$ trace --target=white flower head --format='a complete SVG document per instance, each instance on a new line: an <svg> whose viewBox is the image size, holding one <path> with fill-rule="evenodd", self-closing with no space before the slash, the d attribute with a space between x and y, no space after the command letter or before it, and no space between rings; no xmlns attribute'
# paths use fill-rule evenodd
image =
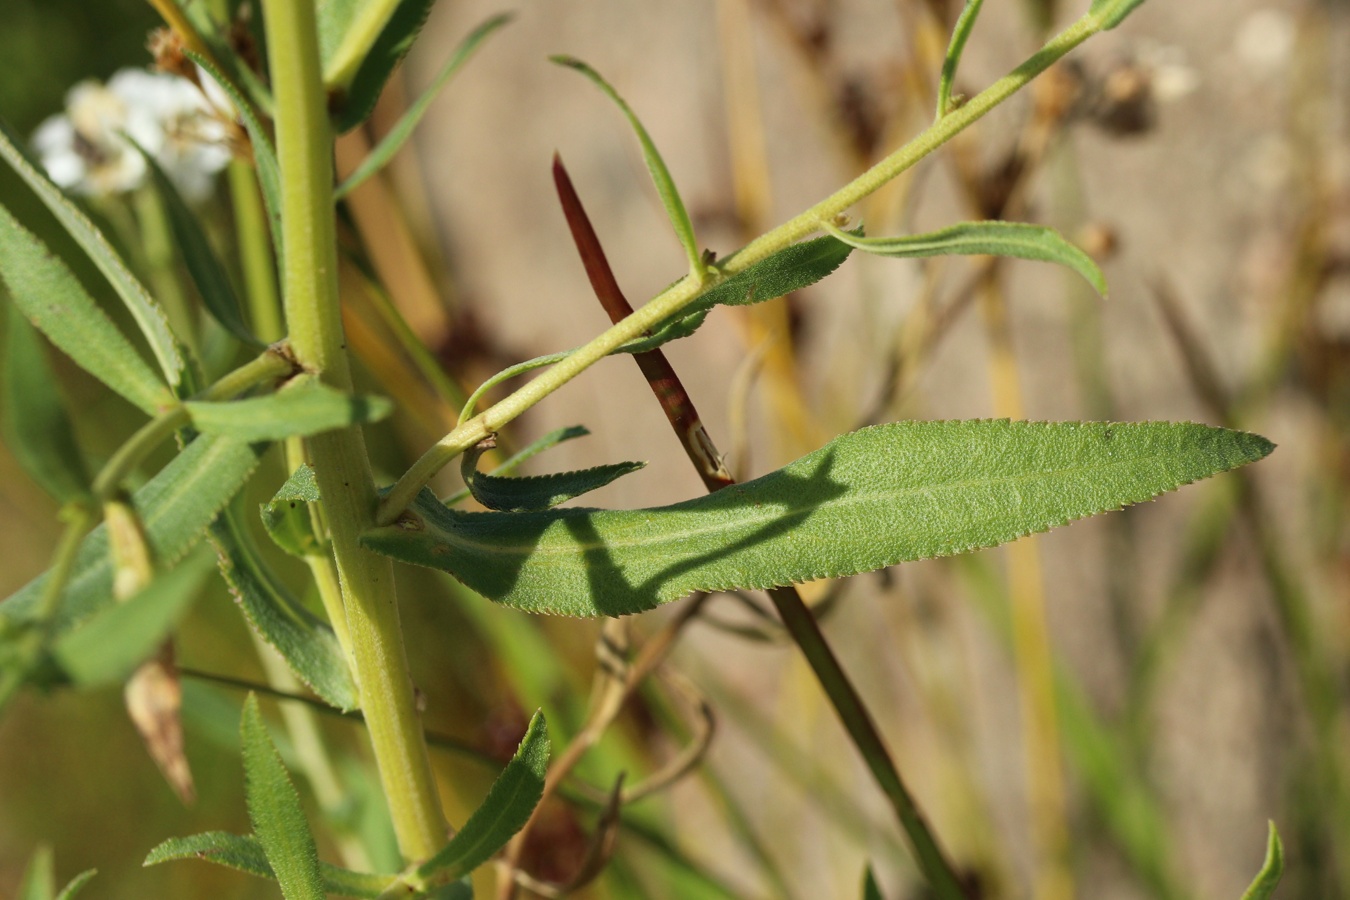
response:
<svg viewBox="0 0 1350 900"><path fill-rule="evenodd" d="M115 74L105 86L91 80L76 85L66 96L66 113L50 117L37 129L32 142L54 182L88 196L123 193L142 185L147 173L143 156L122 137L127 135L152 155L188 200L201 200L210 194L215 174L231 159L230 130L217 105L210 104L197 86L180 77L137 69L124 69Z"/></svg>

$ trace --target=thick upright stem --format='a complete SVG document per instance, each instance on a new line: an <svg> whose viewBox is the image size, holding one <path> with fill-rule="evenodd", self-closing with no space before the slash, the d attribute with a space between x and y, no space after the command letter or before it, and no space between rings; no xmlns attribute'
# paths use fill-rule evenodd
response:
<svg viewBox="0 0 1350 900"><path fill-rule="evenodd" d="M309 448L341 581L361 701L383 786L402 853L412 860L430 857L446 841L446 828L413 695L400 628L391 563L360 548L359 534L373 523L376 495L361 429L354 427L312 437ZM277 112L277 141L282 184L282 230L285 249L284 304L291 345L297 361L333 387L350 391L351 379L338 301L336 246L333 213L332 133L325 111L313 4L304 0L268 0L263 4Z"/></svg>

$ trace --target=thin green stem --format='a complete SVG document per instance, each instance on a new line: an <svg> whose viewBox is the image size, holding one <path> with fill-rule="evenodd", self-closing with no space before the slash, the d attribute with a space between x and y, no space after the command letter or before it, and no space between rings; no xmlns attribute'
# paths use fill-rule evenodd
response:
<svg viewBox="0 0 1350 900"><path fill-rule="evenodd" d="M360 428L352 427L316 436L307 442L308 454L317 476L341 585L361 701L383 787L401 851L411 861L430 857L445 843L447 830L431 769L403 646L391 562L361 548L358 536L373 524L376 496L368 457ZM306 0L266 0L263 6L277 114L277 144L282 186L282 228L285 251L283 293L290 344L298 362L331 386L350 391L351 379L338 301L336 236L333 209L333 137L327 116L319 56L314 5Z"/></svg>
<svg viewBox="0 0 1350 900"><path fill-rule="evenodd" d="M826 199L741 248L718 265L718 274L700 283L686 275L629 316L481 414L461 424L429 449L397 482L381 503L376 523L386 525L393 522L437 472L458 455L501 428L624 343L635 338L675 314L707 290L812 233L908 169L1011 96L1047 68L1102 28L1098 17L1090 13L1076 21L1018 67L965 104L934 123L901 148Z"/></svg>
<svg viewBox="0 0 1350 900"><path fill-rule="evenodd" d="M234 214L236 237L244 280L250 323L255 333L265 341L278 340L285 334L271 251L267 237L269 226L259 190L255 168L240 160L234 160L228 168L230 190Z"/></svg>

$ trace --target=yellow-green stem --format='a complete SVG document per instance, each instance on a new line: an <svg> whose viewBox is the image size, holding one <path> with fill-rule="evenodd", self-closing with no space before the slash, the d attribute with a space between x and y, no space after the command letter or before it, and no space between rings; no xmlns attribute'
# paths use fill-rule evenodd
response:
<svg viewBox="0 0 1350 900"><path fill-rule="evenodd" d="M360 697L384 791L402 853L412 860L430 857L446 841L446 828L413 695L400 628L391 563L361 548L358 535L373 524L376 496L361 429L354 427L316 436L307 442L308 454L316 474L342 588ZM314 5L306 0L265 0L263 7L277 115L277 141L282 187L282 242L286 248L283 292L288 333L296 360L336 389L351 390L351 380L338 302L336 244L333 204L332 136L321 78Z"/></svg>
<svg viewBox="0 0 1350 900"><path fill-rule="evenodd" d="M720 281L742 271L816 231L853 205L908 169L1012 95L1063 56L1101 29L1100 20L1089 12L1047 43L1040 51L964 105L942 117L909 142L831 196L741 248L718 266L719 274L700 283L686 275L634 313L483 413L461 424L430 449L403 475L380 504L378 524L389 525L412 501L420 489L449 461L495 432L628 340L635 338L676 313Z"/></svg>
<svg viewBox="0 0 1350 900"><path fill-rule="evenodd" d="M235 160L230 165L228 171L236 234L245 286L250 323L255 333L265 341L277 340L285 335L271 252L267 237L269 227L253 167L241 160Z"/></svg>

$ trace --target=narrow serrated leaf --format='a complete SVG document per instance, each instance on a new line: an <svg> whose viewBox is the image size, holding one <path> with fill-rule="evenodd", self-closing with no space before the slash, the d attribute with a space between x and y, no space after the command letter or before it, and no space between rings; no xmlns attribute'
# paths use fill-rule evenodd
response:
<svg viewBox="0 0 1350 900"><path fill-rule="evenodd" d="M142 410L152 415L173 400L169 391L75 277L63 261L0 205L0 278L15 303L32 324L82 368Z"/></svg>
<svg viewBox="0 0 1350 900"><path fill-rule="evenodd" d="M546 721L538 710L532 718L526 733L513 758L494 782L486 798L448 845L418 869L418 875L424 878L457 879L471 872L504 846L525 824L541 799L551 748Z"/></svg>
<svg viewBox="0 0 1350 900"><path fill-rule="evenodd" d="M357 167L335 190L335 198L340 199L371 175L383 168L406 142L422 119L439 93L488 36L514 18L508 13L493 16L473 30L460 44L420 96L410 106ZM363 64L349 97L350 106L343 111L340 124L352 128L369 116L378 95L376 90L370 102L370 108L364 110L354 123L347 124L348 115L354 107L360 106L359 96L365 89L366 68ZM372 80L376 73L371 71Z"/></svg>
<svg viewBox="0 0 1350 900"><path fill-rule="evenodd" d="M73 683L85 687L123 682L138 665L154 654L197 597L213 562L210 553L193 553L171 570L159 572L148 586L125 601L107 606L61 637L53 647L53 656Z"/></svg>
<svg viewBox="0 0 1350 900"><path fill-rule="evenodd" d="M547 434L523 448L492 470L491 474L495 476L509 475L527 460L561 443L591 434L584 426L577 425L561 428ZM466 488L442 499L444 504L450 506L463 501L471 496L470 491Z"/></svg>
<svg viewBox="0 0 1350 900"><path fill-rule="evenodd" d="M182 197L174 183L152 155L132 139L132 144L146 162L152 183L166 213L175 244L196 289L208 311L220 325L246 345L257 347L264 346L246 326L240 304L225 268L218 258L197 218Z"/></svg>
<svg viewBox="0 0 1350 900"><path fill-rule="evenodd" d="M8 309L3 375L3 424L6 445L27 474L58 501L67 502L87 497L90 483L88 471L57 385L57 380L37 333L14 303Z"/></svg>
<svg viewBox="0 0 1350 900"><path fill-rule="evenodd" d="M256 696L250 693L245 703L241 719L241 734L245 773L245 789L249 816L268 863L276 877L286 900L324 900L325 896L315 842L295 788L267 733Z"/></svg>
<svg viewBox="0 0 1350 900"><path fill-rule="evenodd" d="M895 237L867 238L855 237L828 225L824 226L832 236L861 250L877 255L899 258L910 258L949 255L990 255L1056 263L1066 266L1084 278L1104 297L1108 293L1105 277L1092 259L1083 251L1068 241L1052 228L1030 224L991 220L959 224L924 234Z"/></svg>
<svg viewBox="0 0 1350 900"><path fill-rule="evenodd" d="M275 880L275 875L260 842L254 836L244 836L223 832L208 832L169 840L155 847L143 862L144 867L180 860L198 859L218 864L259 877ZM324 888L328 893L345 897L378 898L393 880L390 876L354 872L319 861L319 868Z"/></svg>
<svg viewBox="0 0 1350 900"><path fill-rule="evenodd" d="M555 63L578 71L600 88L621 110L641 144L644 160L672 225L688 259L692 276L701 281L704 275L704 266L691 219L668 170L652 139L633 110L609 83L593 68L582 60L566 55L556 55L549 58Z"/></svg>
<svg viewBox="0 0 1350 900"><path fill-rule="evenodd" d="M391 413L394 406L387 399L375 396L347 394L323 384L313 376L299 376L275 394L221 402L199 401L185 402L195 428L206 434L219 434L250 441L272 441L294 436L307 436L356 424L378 421Z"/></svg>
<svg viewBox="0 0 1350 900"><path fill-rule="evenodd" d="M97 869L90 869L82 872L73 878L61 891L57 896L55 900L72 900L97 873Z"/></svg>
<svg viewBox="0 0 1350 900"><path fill-rule="evenodd" d="M982 6L983 0L965 0L965 4L954 26L953 31L944 59L939 82L936 117L940 119L950 111L952 103L951 90L963 51L974 26Z"/></svg>
<svg viewBox="0 0 1350 900"><path fill-rule="evenodd" d="M1242 900L1268 900L1272 897L1282 877L1284 867L1283 846L1274 823L1268 822L1268 834L1267 851L1262 868L1242 896Z"/></svg>
<svg viewBox="0 0 1350 900"><path fill-rule="evenodd" d="M226 438L205 436L197 438L133 496L133 504L143 524L153 557L160 566L171 567L204 535L206 528L256 468L262 448ZM99 525L82 543L64 596L58 623L58 632L113 603L113 574L106 529ZM44 573L0 603L0 613L18 623L34 618L46 577Z"/></svg>
<svg viewBox="0 0 1350 900"><path fill-rule="evenodd" d="M576 497L602 487L622 477L645 467L645 462L626 462L604 465L583 470L524 477L501 477L477 471L477 463L483 451L475 448L462 456L461 473L467 487L476 500L489 509L508 512L523 512L550 509Z"/></svg>
<svg viewBox="0 0 1350 900"><path fill-rule="evenodd" d="M250 624L259 635L279 652L293 673L327 703L345 712L360 705L356 686L342 648L331 626L307 610L272 571L258 551L235 509L230 507L212 525L211 534L219 555L220 571Z"/></svg>
<svg viewBox="0 0 1350 900"><path fill-rule="evenodd" d="M645 610L695 591L769 587L869 571L904 561L956 554L1002 543L1083 517L1143 501L1187 483L1265 457L1274 446L1261 436L1187 423L1041 423L991 421L905 422L862 429L759 479L672 506L632 511L565 509L534 513L468 513L445 508L427 491L394 525L368 531L363 544L396 559L447 571L483 596L529 611L574 616L621 615Z"/></svg>
<svg viewBox="0 0 1350 900"><path fill-rule="evenodd" d="M0 118L0 155L32 189L106 278L128 309L148 343L168 384L175 389L182 387L186 368L180 343L173 334L164 313L103 234L80 209L46 174L42 167L29 155L22 140L4 120ZM0 245L7 243L7 238L0 234Z"/></svg>
<svg viewBox="0 0 1350 900"><path fill-rule="evenodd" d="M308 464L301 464L269 502L260 505L260 513L264 526L274 543L291 555L301 557L320 551L322 544L320 538L315 533L308 505L320 498L315 472Z"/></svg>
<svg viewBox="0 0 1350 900"><path fill-rule="evenodd" d="M426 21L436 0L398 0L379 29L378 36L363 56L349 83L336 68L332 71L333 80L325 79L326 85L334 95L329 109L335 109L334 124L336 132L340 134L358 126L370 116L389 77L408 52ZM345 42L359 24L353 21L344 37ZM330 73L325 66L325 76ZM367 2L367 8L375 5Z"/></svg>

